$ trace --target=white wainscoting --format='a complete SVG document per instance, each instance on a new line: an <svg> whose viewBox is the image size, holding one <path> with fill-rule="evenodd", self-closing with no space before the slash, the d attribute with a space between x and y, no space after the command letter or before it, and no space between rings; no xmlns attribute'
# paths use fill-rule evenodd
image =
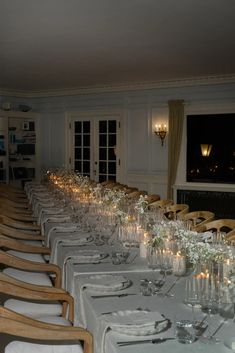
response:
<svg viewBox="0 0 235 353"><path fill-rule="evenodd" d="M126 184L129 186L136 187L141 190L147 191L150 194L156 194L160 195L161 198L166 198L167 192L167 174L158 174L150 175L142 173L137 173L131 172L133 173L128 173L126 176Z"/></svg>

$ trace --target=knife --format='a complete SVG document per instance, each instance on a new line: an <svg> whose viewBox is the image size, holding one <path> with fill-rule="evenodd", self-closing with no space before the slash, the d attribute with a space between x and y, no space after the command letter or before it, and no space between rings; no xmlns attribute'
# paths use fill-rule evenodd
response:
<svg viewBox="0 0 235 353"><path fill-rule="evenodd" d="M122 297L134 295L138 295L135 293L124 293L120 294L115 294L99 295L94 295L90 297L93 299L103 298L116 297Z"/></svg>
<svg viewBox="0 0 235 353"><path fill-rule="evenodd" d="M154 344L158 344L163 343L169 340L175 340L175 337L171 337L167 338L163 338L149 339L144 340L126 341L121 341L117 342L117 345L121 347L122 346L136 345L143 344L147 344L149 343Z"/></svg>

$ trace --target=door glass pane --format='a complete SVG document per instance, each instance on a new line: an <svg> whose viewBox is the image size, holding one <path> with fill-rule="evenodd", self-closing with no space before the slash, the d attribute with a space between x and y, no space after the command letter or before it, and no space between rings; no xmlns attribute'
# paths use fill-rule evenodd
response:
<svg viewBox="0 0 235 353"><path fill-rule="evenodd" d="M107 135L105 134L101 134L99 137L99 145L102 146L107 146Z"/></svg>
<svg viewBox="0 0 235 353"><path fill-rule="evenodd" d="M99 175L99 183L103 183L102 182L107 180L107 179L106 175Z"/></svg>
<svg viewBox="0 0 235 353"><path fill-rule="evenodd" d="M83 145L86 146L90 146L90 135L83 135Z"/></svg>
<svg viewBox="0 0 235 353"><path fill-rule="evenodd" d="M75 159L81 159L81 148L75 148Z"/></svg>
<svg viewBox="0 0 235 353"><path fill-rule="evenodd" d="M109 133L116 133L116 120L112 120L108 121L108 129Z"/></svg>
<svg viewBox="0 0 235 353"><path fill-rule="evenodd" d="M102 133L107 133L107 121L99 121L99 132Z"/></svg>
<svg viewBox="0 0 235 353"><path fill-rule="evenodd" d="M75 124L75 133L81 133L82 125L80 121L76 121Z"/></svg>
<svg viewBox="0 0 235 353"><path fill-rule="evenodd" d="M99 151L99 159L102 160L106 160L107 158L107 149L105 148L100 148Z"/></svg>
<svg viewBox="0 0 235 353"><path fill-rule="evenodd" d="M110 134L108 137L108 143L109 147L115 146L116 144L116 135L114 134Z"/></svg>
<svg viewBox="0 0 235 353"><path fill-rule="evenodd" d="M89 174L90 172L90 162L86 161L84 161L83 164L83 173L85 174Z"/></svg>
<svg viewBox="0 0 235 353"><path fill-rule="evenodd" d="M116 174L116 163L114 162L109 162L108 165L108 173L111 174Z"/></svg>
<svg viewBox="0 0 235 353"><path fill-rule="evenodd" d="M83 124L83 133L90 133L90 121L84 121Z"/></svg>
<svg viewBox="0 0 235 353"><path fill-rule="evenodd" d="M81 161L75 161L75 171L81 173L82 172L81 167Z"/></svg>
<svg viewBox="0 0 235 353"><path fill-rule="evenodd" d="M82 137L79 133L79 135L75 135L75 146L81 146Z"/></svg>
<svg viewBox="0 0 235 353"><path fill-rule="evenodd" d="M106 173L107 171L107 163L105 162L99 162L99 173L102 174Z"/></svg>
<svg viewBox="0 0 235 353"><path fill-rule="evenodd" d="M116 160L116 156L114 150L114 148L109 148L108 151L108 159L111 160Z"/></svg>
<svg viewBox="0 0 235 353"><path fill-rule="evenodd" d="M85 160L89 160L90 158L90 149L88 148L83 148L83 159Z"/></svg>

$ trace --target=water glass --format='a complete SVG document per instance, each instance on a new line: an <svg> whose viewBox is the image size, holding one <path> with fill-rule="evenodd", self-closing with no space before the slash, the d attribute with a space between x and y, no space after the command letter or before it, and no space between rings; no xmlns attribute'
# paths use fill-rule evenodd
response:
<svg viewBox="0 0 235 353"><path fill-rule="evenodd" d="M147 279L141 279L140 282L140 293L144 296L152 296L153 294L153 290L152 283Z"/></svg>
<svg viewBox="0 0 235 353"><path fill-rule="evenodd" d="M179 343L186 344L190 344L196 341L197 335L196 337L195 327L193 322L189 320L176 320L175 325L175 336Z"/></svg>

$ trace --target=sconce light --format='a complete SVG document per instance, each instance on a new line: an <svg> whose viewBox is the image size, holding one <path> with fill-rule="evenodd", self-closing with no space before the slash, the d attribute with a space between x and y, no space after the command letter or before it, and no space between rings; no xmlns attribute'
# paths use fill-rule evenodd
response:
<svg viewBox="0 0 235 353"><path fill-rule="evenodd" d="M165 136L166 138L167 130L167 125L165 124L161 124L157 125L156 123L155 127L155 131L154 132L161 140L161 144L163 147Z"/></svg>
<svg viewBox="0 0 235 353"><path fill-rule="evenodd" d="M201 146L201 155L204 157L209 157L212 149L212 145L210 144L203 144L199 145Z"/></svg>

